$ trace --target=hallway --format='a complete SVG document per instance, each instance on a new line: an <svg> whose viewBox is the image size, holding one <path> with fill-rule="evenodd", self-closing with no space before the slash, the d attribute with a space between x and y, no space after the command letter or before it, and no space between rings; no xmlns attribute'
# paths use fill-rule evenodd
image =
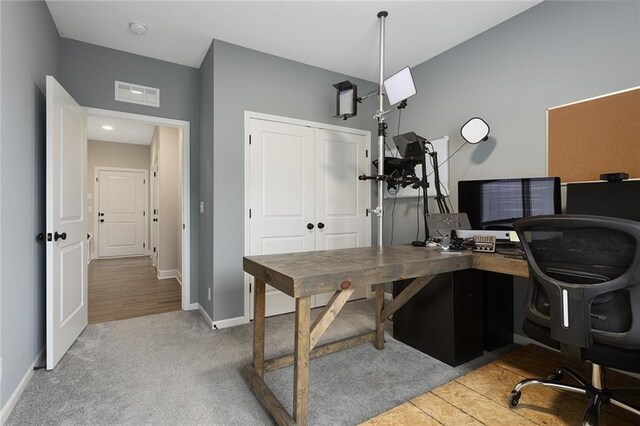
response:
<svg viewBox="0 0 640 426"><path fill-rule="evenodd" d="M175 278L159 280L156 275L156 271L148 257L134 257L130 258L96 259L89 264L88 291L88 307L89 323L97 323L131 318L174 311L181 310L181 285Z"/></svg>

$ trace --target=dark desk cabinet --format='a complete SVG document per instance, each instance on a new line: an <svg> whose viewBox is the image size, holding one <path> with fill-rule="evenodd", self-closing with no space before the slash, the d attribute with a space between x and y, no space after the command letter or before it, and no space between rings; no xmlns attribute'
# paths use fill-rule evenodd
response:
<svg viewBox="0 0 640 426"><path fill-rule="evenodd" d="M453 273L442 274L438 276L394 314L393 319L394 338L450 365L456 366L482 355L484 350L491 351L512 342L513 330L513 276L475 270L464 270ZM394 281L392 296L396 297L412 280Z"/></svg>
<svg viewBox="0 0 640 426"><path fill-rule="evenodd" d="M394 314L393 319L394 338L450 365L456 366L483 354L482 322L482 272L475 270L465 270L457 272L437 275L431 282ZM393 292L394 298L410 284L411 280L394 281Z"/></svg>
<svg viewBox="0 0 640 426"><path fill-rule="evenodd" d="M514 324L514 314L513 301L514 297L513 284L513 276L500 273L481 271L482 278L483 294L483 346L485 350L492 351L513 342Z"/></svg>

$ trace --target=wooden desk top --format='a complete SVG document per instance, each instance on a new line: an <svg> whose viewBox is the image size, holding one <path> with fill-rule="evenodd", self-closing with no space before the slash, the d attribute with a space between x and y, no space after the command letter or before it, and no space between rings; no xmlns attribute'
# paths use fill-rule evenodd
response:
<svg viewBox="0 0 640 426"><path fill-rule="evenodd" d="M248 273L292 297L299 297L340 290L343 282L350 282L349 288L437 274L472 268L472 254L470 250L459 254L441 254L433 248L414 247L409 245L393 245L395 246L369 247L273 255L250 256L243 259L243 270Z"/></svg>
<svg viewBox="0 0 640 426"><path fill-rule="evenodd" d="M433 248L423 248L406 245L393 245L395 246L369 247L286 254L253 256L245 257L243 261L243 270L292 297L299 297L339 290L345 281L350 282L350 288L454 271L471 268L523 277L528 277L528 266L525 260L508 258L497 254L464 252L460 254L441 254Z"/></svg>
<svg viewBox="0 0 640 426"><path fill-rule="evenodd" d="M472 268L480 270L501 273L525 278L529 276L528 264L526 260L510 258L499 254L489 253L478 253L473 253Z"/></svg>

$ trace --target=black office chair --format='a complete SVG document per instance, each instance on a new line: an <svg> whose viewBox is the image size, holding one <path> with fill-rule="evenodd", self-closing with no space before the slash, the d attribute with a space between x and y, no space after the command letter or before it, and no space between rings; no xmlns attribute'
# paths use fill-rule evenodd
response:
<svg viewBox="0 0 640 426"><path fill-rule="evenodd" d="M619 400L618 398L640 393L640 389L609 390L605 386L605 367L640 373L640 222L597 216L570 215L534 216L513 223L528 259L530 277L523 330L531 338L548 346L561 350L563 354L592 362L591 383L569 368L561 365L548 379L527 379L518 383L507 399L510 407L517 406L523 388L532 385L541 385L586 395L590 398L583 420L583 425L598 425L601 404L610 403L640 416L640 409ZM574 378L580 385L561 382L565 374Z"/></svg>

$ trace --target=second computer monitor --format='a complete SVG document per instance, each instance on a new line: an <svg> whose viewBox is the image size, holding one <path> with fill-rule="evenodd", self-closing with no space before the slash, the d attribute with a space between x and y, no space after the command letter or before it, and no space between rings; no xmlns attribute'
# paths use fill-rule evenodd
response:
<svg viewBox="0 0 640 426"><path fill-rule="evenodd" d="M499 179L485 180L461 181L458 184L458 210L462 213L467 213L473 230L513 230L513 222L520 218L540 215L557 214L561 213L560 179L556 177L539 177L537 178Z"/></svg>

